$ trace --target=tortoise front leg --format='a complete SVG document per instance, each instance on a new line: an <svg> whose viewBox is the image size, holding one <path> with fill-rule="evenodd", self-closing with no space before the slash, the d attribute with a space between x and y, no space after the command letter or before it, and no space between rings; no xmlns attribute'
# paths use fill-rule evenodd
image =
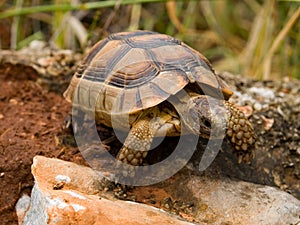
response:
<svg viewBox="0 0 300 225"><path fill-rule="evenodd" d="M117 159L125 163L130 164L136 166L141 165L143 160L147 155L148 150L149 150L154 137L160 125L155 121L151 121L150 117L145 117L137 122L133 125L125 141L123 146L117 156Z"/></svg>
<svg viewBox="0 0 300 225"><path fill-rule="evenodd" d="M125 163L135 166L141 165L149 150L150 150L151 144L155 135L159 132L160 135L166 135L170 129L173 129L169 126L164 126L172 119L171 115L162 112L157 108L153 108L152 110L148 110L139 118L137 122L133 124L131 129L125 141L123 146L117 155L117 159Z"/></svg>

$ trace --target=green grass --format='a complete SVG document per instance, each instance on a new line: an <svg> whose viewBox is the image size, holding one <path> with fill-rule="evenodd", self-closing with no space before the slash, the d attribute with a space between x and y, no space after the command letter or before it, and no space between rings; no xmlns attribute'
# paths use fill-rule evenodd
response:
<svg viewBox="0 0 300 225"><path fill-rule="evenodd" d="M71 5L68 0L36 0L34 6L31 0L17 0L13 2L8 0L0 0L0 24L2 20L10 26L10 45L0 47L18 49L27 45L34 39L41 39L47 41L50 45L60 48L68 48L77 51L83 51L89 46L110 33L129 30L144 29L156 31L174 36L182 40L208 57L212 62L214 67L220 71L227 71L259 79L278 79L286 76L300 79L300 1L250 0L175 1L155 0L131 0L99 1L95 2L84 1L79 4Z"/></svg>

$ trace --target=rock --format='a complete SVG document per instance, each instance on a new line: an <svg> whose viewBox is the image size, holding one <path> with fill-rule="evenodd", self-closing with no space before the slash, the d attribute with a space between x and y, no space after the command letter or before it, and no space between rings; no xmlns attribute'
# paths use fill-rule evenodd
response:
<svg viewBox="0 0 300 225"><path fill-rule="evenodd" d="M200 209L196 216L200 222L214 225L223 224L254 224L259 225L272 224L272 225L279 224L295 224L300 221L300 201L295 198L291 195L277 188L249 183L241 181L233 181L228 178L218 179L207 179L207 177L195 177L190 178L186 186L191 190L193 195L198 199L201 199Z"/></svg>
<svg viewBox="0 0 300 225"><path fill-rule="evenodd" d="M63 224L160 224L191 224L174 215L157 208L139 203L118 200L104 192L100 191L100 184L101 174L89 168L56 159L52 159L36 155L31 169L35 179L35 184L32 191L29 209L23 219L27 200L22 197L17 205L17 213L22 225ZM203 225L236 224L244 225L253 224L259 225L272 224L297 224L300 220L300 201L291 195L276 188L240 181L235 181L211 172L202 172L201 176L196 174L186 167L175 175L175 176L156 185L148 187L139 187L140 192L145 199L148 192L154 197L155 188L167 193L172 192L172 198L168 198L171 204L193 200L193 210L186 212L177 212L183 217L189 220ZM137 198L141 200L141 195Z"/></svg>
<svg viewBox="0 0 300 225"><path fill-rule="evenodd" d="M98 183L101 178L100 174L87 167L80 166L73 163L63 161L56 159L52 159L40 156L35 156L32 170L35 180L35 184L31 196L31 200L29 208L24 218L20 218L22 215L22 210L27 206L17 208L20 224L27 225L60 224L85 224L89 225L96 224L102 225L119 224L119 225L126 224L159 224L166 225L171 224L186 225L191 224L181 220L175 216L153 207L138 203L105 198L98 195L99 189ZM22 200L16 205L21 205Z"/></svg>
<svg viewBox="0 0 300 225"><path fill-rule="evenodd" d="M288 78L268 80L261 81L248 78L244 76L238 76L225 72L221 74L229 86L235 90L235 95L229 100L241 106L252 106L253 112L249 119L253 126L257 137L255 147L255 157L251 163L251 167L235 166L238 170L231 172L231 167L225 166L225 171L229 171L228 175L233 175L238 178L252 182L267 185L275 185L286 191L300 200L300 166L299 155L297 155L297 148L299 147L300 139L300 81L296 79Z"/></svg>
<svg viewBox="0 0 300 225"><path fill-rule="evenodd" d="M30 205L30 198L27 194L23 194L23 195L19 200L16 205L16 210L19 224L21 224L24 217L26 213L27 212Z"/></svg>

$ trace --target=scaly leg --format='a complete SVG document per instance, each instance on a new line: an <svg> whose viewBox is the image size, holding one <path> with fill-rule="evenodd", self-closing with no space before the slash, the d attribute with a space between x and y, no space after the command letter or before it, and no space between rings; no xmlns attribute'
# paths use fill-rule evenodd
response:
<svg viewBox="0 0 300 225"><path fill-rule="evenodd" d="M117 156L117 159L125 163L130 164L136 166L141 165L143 160L147 155L148 150L149 150L155 134L160 126L159 122L154 119L148 118L150 117L145 117L134 124L127 137L123 146Z"/></svg>
<svg viewBox="0 0 300 225"><path fill-rule="evenodd" d="M151 147L151 145L156 134L165 135L171 129L168 123L172 120L172 116L168 114L161 112L159 108L153 108L152 110L148 110L142 114L138 120L133 124L131 129L125 141L123 146L119 152L117 158L120 162L117 166L118 173L122 173L121 177L133 177L135 174L135 169L131 166L137 166L142 165L143 161Z"/></svg>

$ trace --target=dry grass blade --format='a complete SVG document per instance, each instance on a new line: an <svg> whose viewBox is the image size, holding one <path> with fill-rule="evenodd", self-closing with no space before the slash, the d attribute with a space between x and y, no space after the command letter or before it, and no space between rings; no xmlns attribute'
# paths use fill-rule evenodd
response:
<svg viewBox="0 0 300 225"><path fill-rule="evenodd" d="M278 48L280 44L286 36L293 26L300 16L300 6L297 10L288 21L286 24L276 37L271 46L271 47L267 53L263 65L264 70L263 77L265 79L269 79L270 77L271 66L272 58L275 52Z"/></svg>
<svg viewBox="0 0 300 225"><path fill-rule="evenodd" d="M179 31L183 33L186 29L183 24L182 24L177 16L176 11L176 2L174 1L170 1L166 3L167 12L170 19L173 24Z"/></svg>
<svg viewBox="0 0 300 225"><path fill-rule="evenodd" d="M274 11L274 7L275 1L273 0L267 0L261 8L255 19L250 32L250 36L247 44L244 50L240 55L240 61L244 68L244 74L253 76L254 77L262 77L262 69L261 65L265 56L265 53L270 46L271 45L272 35L274 31L274 22L272 16Z"/></svg>
<svg viewBox="0 0 300 225"><path fill-rule="evenodd" d="M86 29L83 25L76 17L72 16L70 16L68 22L72 31L73 31L77 38L80 44L81 48L84 48L86 46L88 34Z"/></svg>
<svg viewBox="0 0 300 225"><path fill-rule="evenodd" d="M61 19L59 24L56 24L52 26L54 27L55 25L55 29L53 29L53 33L49 41L50 45L53 45L51 46L57 48L62 48L60 47L64 46L64 37L63 32L65 29L67 25L68 19L70 17L70 13L66 13Z"/></svg>
<svg viewBox="0 0 300 225"><path fill-rule="evenodd" d="M219 44L223 45L224 43L230 47L233 51L238 52L240 51L241 46L243 46L244 41L240 39L236 34L235 36L231 30L232 28L232 22L229 15L231 10L230 6L227 1L201 1L200 3L202 8L202 12L208 25L212 31L216 32L218 37L219 37Z"/></svg>
<svg viewBox="0 0 300 225"><path fill-rule="evenodd" d="M142 6L141 4L136 4L132 5L130 21L128 30L138 30L139 28L139 24L141 16Z"/></svg>
<svg viewBox="0 0 300 225"><path fill-rule="evenodd" d="M111 12L106 21L103 27L102 32L103 34L106 31L112 22L113 19L116 15L116 13L119 9L122 1L121 0L117 0L119 1L116 1L113 12Z"/></svg>
<svg viewBox="0 0 300 225"><path fill-rule="evenodd" d="M17 49L17 44L19 40L21 30L20 29L21 20L21 16L16 16L13 18L13 22L11 28L11 39L10 41L12 50L13 49ZM16 9L21 9L23 4L23 0L17 0L16 3Z"/></svg>

